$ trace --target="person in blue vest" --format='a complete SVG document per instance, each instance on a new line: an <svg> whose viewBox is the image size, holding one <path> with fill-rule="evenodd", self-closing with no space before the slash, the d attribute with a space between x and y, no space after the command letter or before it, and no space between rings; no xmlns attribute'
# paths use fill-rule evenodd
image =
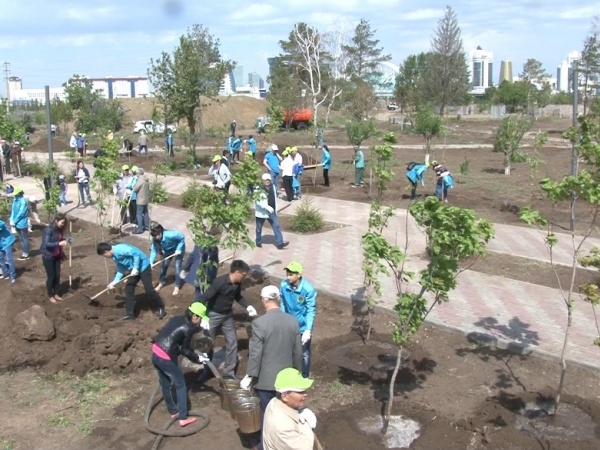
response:
<svg viewBox="0 0 600 450"><path fill-rule="evenodd" d="M167 258L172 255L176 255L172 259L175 259L175 287L173 292L173 296L177 296L183 282L180 277L181 267L185 251L185 237L181 232L174 230L165 230L161 224L154 224L150 231L152 241L149 260L153 265L159 253L163 258ZM159 291L163 288L166 283L166 274L171 263L171 259L164 259L160 269L159 282L155 289Z"/></svg>
<svg viewBox="0 0 600 450"><path fill-rule="evenodd" d="M317 293L313 285L302 277L303 267L298 261L292 261L285 267L286 275L286 279L282 281L280 286L281 300L281 309L286 312L296 317L298 321L301 335L302 351L302 374L304 378L309 378L311 359L311 349L312 331L314 324L316 313L316 301Z"/></svg>
<svg viewBox="0 0 600 450"><path fill-rule="evenodd" d="M194 300L198 302L204 292L213 282L217 275L219 263L219 251L217 246L205 248L195 245L193 250L189 255L183 266L179 276L183 280L194 287L195 291ZM201 269L200 274L197 273Z"/></svg>
<svg viewBox="0 0 600 450"><path fill-rule="evenodd" d="M420 181L423 187L425 185L424 180L424 174L427 169L427 165L420 163L410 162L407 166L406 171L406 175L411 185L411 200L417 199L416 198L417 183Z"/></svg>
<svg viewBox="0 0 600 450"><path fill-rule="evenodd" d="M131 176L127 185L126 186L126 196L130 199L128 200L129 208L129 223L136 225L137 223L137 193L133 192L133 188L138 180L138 174L137 176L138 166L131 166Z"/></svg>
<svg viewBox="0 0 600 450"><path fill-rule="evenodd" d="M0 266L2 273L0 279L9 279L11 284L15 282L17 273L16 272L13 255L13 245L16 240L9 228L4 221L0 219Z"/></svg>
<svg viewBox="0 0 600 450"><path fill-rule="evenodd" d="M233 142L235 139L235 135L231 134L228 138L226 145L226 149L228 153L228 167L230 167L232 160L233 146Z"/></svg>
<svg viewBox="0 0 600 450"><path fill-rule="evenodd" d="M352 186L356 188L364 185L363 181L364 177L365 161L364 153L358 146L354 146L354 158L353 163L355 167L355 182Z"/></svg>
<svg viewBox="0 0 600 450"><path fill-rule="evenodd" d="M247 149L253 159L256 157L257 145L256 141L253 137L253 135L249 135L249 137L245 142L247 146Z"/></svg>
<svg viewBox="0 0 600 450"><path fill-rule="evenodd" d="M280 172L280 164L282 159L277 152L279 151L277 144L272 144L265 153L265 157L263 161L263 165L267 168L271 176L272 184L277 192L278 187L278 183Z"/></svg>
<svg viewBox="0 0 600 450"><path fill-rule="evenodd" d="M331 167L332 160L331 157L330 152L327 145L323 144L322 149L322 154L321 163L323 167L323 171L324 187L330 187L329 180L329 171Z"/></svg>
<svg viewBox="0 0 600 450"><path fill-rule="evenodd" d="M78 151L80 157L83 157L85 148L85 139L82 134L83 133L78 133L76 139L77 153Z"/></svg>
<svg viewBox="0 0 600 450"><path fill-rule="evenodd" d="M14 198L9 222L11 226L15 228L20 239L22 247L21 246L22 255L17 259L22 261L28 259L29 257L30 246L28 232L28 219L30 212L28 199L24 195L23 187L18 186L13 189Z"/></svg>
<svg viewBox="0 0 600 450"><path fill-rule="evenodd" d="M169 129L167 132L165 139L166 149L168 157L169 156L174 157L174 150L173 152L174 147L174 143L172 131Z"/></svg>
<svg viewBox="0 0 600 450"><path fill-rule="evenodd" d="M240 153L242 145L243 140L241 135L238 136L238 137L234 139L231 145L232 149L232 164L237 158L238 164L240 161Z"/></svg>
<svg viewBox="0 0 600 450"><path fill-rule="evenodd" d="M112 245L108 243L102 242L97 245L97 254L115 260L117 270L114 279L107 286L108 289L114 289L119 281L123 278L126 272L130 273L129 277L126 282L125 291L125 304L126 314L121 320L135 320L135 288L141 279L146 293L149 298L151 303L156 309L156 313L159 319L163 319L166 315L165 306L160 296L154 288L152 280L152 270L150 262L142 250L130 244L122 243Z"/></svg>

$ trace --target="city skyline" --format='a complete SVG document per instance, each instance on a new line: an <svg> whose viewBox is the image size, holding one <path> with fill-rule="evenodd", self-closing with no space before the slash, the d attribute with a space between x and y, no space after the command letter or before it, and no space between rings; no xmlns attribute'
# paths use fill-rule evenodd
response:
<svg viewBox="0 0 600 450"><path fill-rule="evenodd" d="M324 32L344 29L350 35L361 17L368 20L385 52L391 54L393 63L399 66L408 55L430 50L430 40L447 2L425 1L413 8L398 0L335 0L325 3L315 0L288 0L253 3L231 0L222 1L220 11L200 2L170 0L153 3L134 1L117 3L113 0L91 1L84 4L69 0L17 2L0 0L0 5L7 19L0 31L0 62L10 62L10 76L21 77L24 88L38 88L46 85L59 86L74 74L101 77L145 76L151 58L157 59L163 51L171 53L177 44L179 38L194 22L207 26L214 37L220 40L222 57L238 61L246 74L257 73L265 79L268 73L267 57L279 54L279 40L287 39L294 24L302 20ZM456 10L466 55L478 46L494 53L494 84L498 79L499 62L503 60L512 61L514 73L518 74L527 58L539 59L548 73L554 73L569 52L583 48L583 40L589 32L594 11L600 11L600 2L583 2L549 0L542 10L534 1L485 3L480 0L467 2L463 0L450 5ZM0 94L6 96L5 84L1 83Z"/></svg>

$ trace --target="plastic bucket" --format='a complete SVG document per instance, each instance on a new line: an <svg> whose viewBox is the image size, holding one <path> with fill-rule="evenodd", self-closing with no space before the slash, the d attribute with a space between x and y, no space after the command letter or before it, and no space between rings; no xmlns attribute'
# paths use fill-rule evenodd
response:
<svg viewBox="0 0 600 450"><path fill-rule="evenodd" d="M236 418L234 404L238 399L249 398L253 398L253 393L249 390L237 389L239 390L229 391L227 393L227 398L228 406L227 410L230 411L231 416L232 420Z"/></svg>
<svg viewBox="0 0 600 450"><path fill-rule="evenodd" d="M246 397L242 398L239 398L234 401L233 408L238 421L240 432L247 434L255 433L261 430L260 417L261 413L260 408L260 399L256 397Z"/></svg>

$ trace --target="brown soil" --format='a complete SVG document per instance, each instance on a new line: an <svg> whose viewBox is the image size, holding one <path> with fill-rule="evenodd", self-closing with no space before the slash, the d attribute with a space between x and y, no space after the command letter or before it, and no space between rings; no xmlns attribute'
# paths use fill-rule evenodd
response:
<svg viewBox="0 0 600 450"><path fill-rule="evenodd" d="M138 320L122 323L123 301L119 293L102 295L99 307L89 306L84 296L99 292L106 284L104 259L94 254L94 244L102 237L96 228L79 222L74 225L75 244L73 253L75 286L71 294L65 281L65 303L51 306L44 293L44 275L39 255L24 263L18 262L19 278L15 286L0 292L0 325L6 334L0 342L2 391L0 401L11 406L0 411L0 441L16 449L35 448L149 448L154 437L144 429L141 417L157 379L149 361L150 340L163 324L152 314L140 287L137 291ZM548 428L541 419L529 421L516 414L527 401L544 401L557 385L559 370L557 363L483 347L473 339L433 327L424 327L403 354L404 363L395 386L394 412L416 420L424 427L411 448L488 449L541 448L538 441L546 442ZM374 332L366 345L355 331L364 330L358 310L348 302L320 293L313 347L313 375L316 381L308 401L320 420L315 433L325 448L382 449L381 435L364 433L357 425L364 418L378 418L383 408L396 350L390 339L392 316L383 310L374 314ZM208 429L188 438L167 438L163 448L185 449L202 439L204 448L248 449L252 438L236 433L237 423L220 409L214 379L201 389L190 372L187 377L192 408L202 407L212 419ZM568 414L555 420L554 427L569 425L568 417L583 417L595 426L600 423L600 374L572 366L567 377L564 400ZM13 319L20 312L34 304L42 305L57 328L57 336L50 342L25 341L18 337ZM106 384L103 401L92 405L83 402L89 386L61 374L70 373L86 377L96 368ZM596 430L591 435L548 439L552 449L597 449L600 443ZM170 284L161 292L170 315L182 312L191 297L191 288L186 285L178 298L172 297ZM260 287L269 282L256 264L243 294L262 312L257 298ZM244 374L248 345L244 311L236 310L241 361L238 374ZM160 426L167 416L162 403L153 414L153 424ZM39 245L39 232L33 234L33 249ZM113 274L113 263L108 260L108 272ZM63 265L63 279L67 279L68 268ZM525 420L525 432L516 429Z"/></svg>

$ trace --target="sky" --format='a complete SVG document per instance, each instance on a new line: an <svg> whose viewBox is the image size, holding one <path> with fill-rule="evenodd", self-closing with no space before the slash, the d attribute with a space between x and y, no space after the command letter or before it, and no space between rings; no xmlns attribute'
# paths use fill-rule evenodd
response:
<svg viewBox="0 0 600 450"><path fill-rule="evenodd" d="M421 0L417 2L405 0L225 0L214 3L208 0L0 0L3 21L0 30L0 63L10 62L10 76L22 77L23 88L58 87L75 73L95 77L146 76L151 58L157 59L163 52L172 52L181 36L194 24L200 24L208 28L213 36L219 39L222 56L243 66L246 80L249 72L258 72L265 80L268 73L267 57L277 55L280 50L278 42L287 38L295 23L304 22L324 33L331 33L342 30L349 35L362 17L369 22L385 52L392 56L392 62L399 65L409 54L430 50L430 40L447 4L456 11L466 53L479 46L494 53L494 83L498 80L500 61L506 59L512 61L515 75L519 73L527 57L541 60L546 71L555 76L557 67L571 50L581 50L583 40L589 32L594 14L600 14L600 1L570 0L472 0L450 1ZM6 86L1 82L0 95L5 96Z"/></svg>

